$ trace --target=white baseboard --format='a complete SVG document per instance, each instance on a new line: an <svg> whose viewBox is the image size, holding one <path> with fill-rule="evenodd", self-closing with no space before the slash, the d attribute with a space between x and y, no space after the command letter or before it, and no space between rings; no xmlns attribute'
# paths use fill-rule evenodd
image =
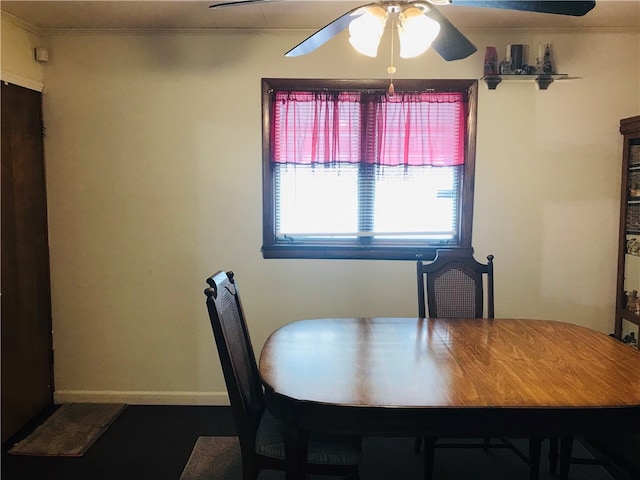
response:
<svg viewBox="0 0 640 480"><path fill-rule="evenodd" d="M54 393L54 404L75 403L123 403L133 405L230 405L229 399L226 392L162 392L134 391L89 391L59 390Z"/></svg>

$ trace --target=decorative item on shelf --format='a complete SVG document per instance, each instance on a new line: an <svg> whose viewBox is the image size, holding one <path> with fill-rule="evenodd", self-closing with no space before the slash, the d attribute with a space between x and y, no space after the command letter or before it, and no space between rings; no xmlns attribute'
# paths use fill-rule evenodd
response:
<svg viewBox="0 0 640 480"><path fill-rule="evenodd" d="M556 74L554 63L552 58L551 49L551 44L547 43L544 49L542 68L542 73L547 74Z"/></svg>
<svg viewBox="0 0 640 480"><path fill-rule="evenodd" d="M499 65L498 71L500 75L530 75L536 73L536 67L527 64L526 62L528 46L521 44L507 44L505 58ZM486 71L484 75L488 75Z"/></svg>
<svg viewBox="0 0 640 480"><path fill-rule="evenodd" d="M494 75L498 74L498 57L496 48L492 46L487 46L485 50L484 63L484 75Z"/></svg>
<svg viewBox="0 0 640 480"><path fill-rule="evenodd" d="M499 72L501 75L505 75L512 74L511 63L511 45L507 43L506 48L506 54L505 58L499 65Z"/></svg>
<svg viewBox="0 0 640 480"><path fill-rule="evenodd" d="M544 62L544 47L542 43L538 43L538 51L536 59L536 72L539 73L543 72Z"/></svg>
<svg viewBox="0 0 640 480"><path fill-rule="evenodd" d="M630 145L629 158L629 165L632 166L636 166L640 164L640 144L635 144L637 145Z"/></svg>
<svg viewBox="0 0 640 480"><path fill-rule="evenodd" d="M637 315L640 315L640 299L638 298L638 294L637 290L633 290L629 292L625 292L626 302L625 307L628 311Z"/></svg>
<svg viewBox="0 0 640 480"><path fill-rule="evenodd" d="M633 170L628 173L628 193L630 198L635 198L640 197L640 171Z"/></svg>
<svg viewBox="0 0 640 480"><path fill-rule="evenodd" d="M510 55L511 59L511 69L513 73L517 74L522 73L521 71L525 63L525 45L519 44L512 44L510 47L511 51Z"/></svg>
<svg viewBox="0 0 640 480"><path fill-rule="evenodd" d="M527 64L528 45L518 44L513 44L510 46L511 52L511 70L513 74L520 75L530 75L535 73L536 68L533 66Z"/></svg>
<svg viewBox="0 0 640 480"><path fill-rule="evenodd" d="M625 344L633 346L637 345L637 340L635 334L635 332L630 332L630 333L624 336L622 340Z"/></svg>
<svg viewBox="0 0 640 480"><path fill-rule="evenodd" d="M627 204L627 210L626 227L627 231L631 231L636 232L634 231L640 230L640 204Z"/></svg>
<svg viewBox="0 0 640 480"><path fill-rule="evenodd" d="M628 240L627 239L626 248L626 252L629 254L639 256L640 254L640 240L639 242L636 238L632 238Z"/></svg>

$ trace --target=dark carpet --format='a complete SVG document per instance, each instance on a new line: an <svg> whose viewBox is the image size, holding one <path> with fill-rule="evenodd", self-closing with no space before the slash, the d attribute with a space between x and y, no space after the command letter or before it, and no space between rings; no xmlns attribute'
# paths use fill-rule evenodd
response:
<svg viewBox="0 0 640 480"><path fill-rule="evenodd" d="M528 465L509 449L492 449L487 452L480 448L440 448L436 450L434 476L434 480L507 480L528 479ZM363 442L363 454L360 472L360 480L406 480L423 478L422 455L414 453L414 438L366 438ZM242 480L239 445L236 437L200 437L179 480ZM611 480L615 479L602 466L592 465L572 465L570 476L571 480ZM284 480L285 476L282 472L264 470L259 476L259 480ZM540 480L549 480L557 477L549 473L547 458L542 460ZM576 456L591 458L590 454L577 443L574 448ZM526 451L527 442L519 440L515 442L521 450ZM337 477L308 476L317 480L329 480Z"/></svg>
<svg viewBox="0 0 640 480"><path fill-rule="evenodd" d="M51 410L35 419L13 438L3 444L1 480L179 480L201 437L217 437L226 443L229 467L228 473L212 473L206 480L240 479L237 443L231 409L227 406L152 406L128 405L113 423L81 457L43 457L12 455L7 453L9 448L31 433L51 415ZM464 450L440 449L436 451L434 480L528 480L527 466L512 452L505 450L493 450L486 454L480 449ZM370 439L365 442L362 480L380 479L389 480L408 478L418 480L422 479L422 457L413 453L413 439ZM572 465L569 480L639 480L640 475L631 476L617 472L615 476L607 476L602 466ZM205 468L215 468L221 453L226 451L208 446L199 457ZM548 442L544 442L541 480L553 479L547 472L547 454ZM259 480L281 480L284 476L278 472L263 472ZM576 447L576 454L586 454L584 449ZM233 450L228 447L235 443Z"/></svg>

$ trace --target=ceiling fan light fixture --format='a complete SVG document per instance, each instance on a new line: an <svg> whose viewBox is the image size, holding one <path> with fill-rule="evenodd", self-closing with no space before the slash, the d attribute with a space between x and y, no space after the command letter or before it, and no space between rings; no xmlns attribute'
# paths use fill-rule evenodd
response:
<svg viewBox="0 0 640 480"><path fill-rule="evenodd" d="M440 32L440 24L424 14L423 10L415 7L408 7L399 14L398 34L400 42L400 57L405 58L414 58L424 53L431 45Z"/></svg>
<svg viewBox="0 0 640 480"><path fill-rule="evenodd" d="M349 41L356 51L370 57L376 57L381 38L389 15L385 9L379 6L370 6L357 18L351 21L349 25L349 30L350 36Z"/></svg>

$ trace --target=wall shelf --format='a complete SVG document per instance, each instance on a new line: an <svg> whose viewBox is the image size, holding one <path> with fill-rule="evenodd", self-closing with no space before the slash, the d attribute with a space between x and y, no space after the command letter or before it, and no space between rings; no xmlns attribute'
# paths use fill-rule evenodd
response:
<svg viewBox="0 0 640 480"><path fill-rule="evenodd" d="M566 74L539 74L527 75L510 74L506 75L488 75L481 78L487 83L489 90L495 90L498 84L499 84L503 81L510 81L531 82L535 81L537 83L540 90L546 90L550 84L557 80L561 80L571 78Z"/></svg>

